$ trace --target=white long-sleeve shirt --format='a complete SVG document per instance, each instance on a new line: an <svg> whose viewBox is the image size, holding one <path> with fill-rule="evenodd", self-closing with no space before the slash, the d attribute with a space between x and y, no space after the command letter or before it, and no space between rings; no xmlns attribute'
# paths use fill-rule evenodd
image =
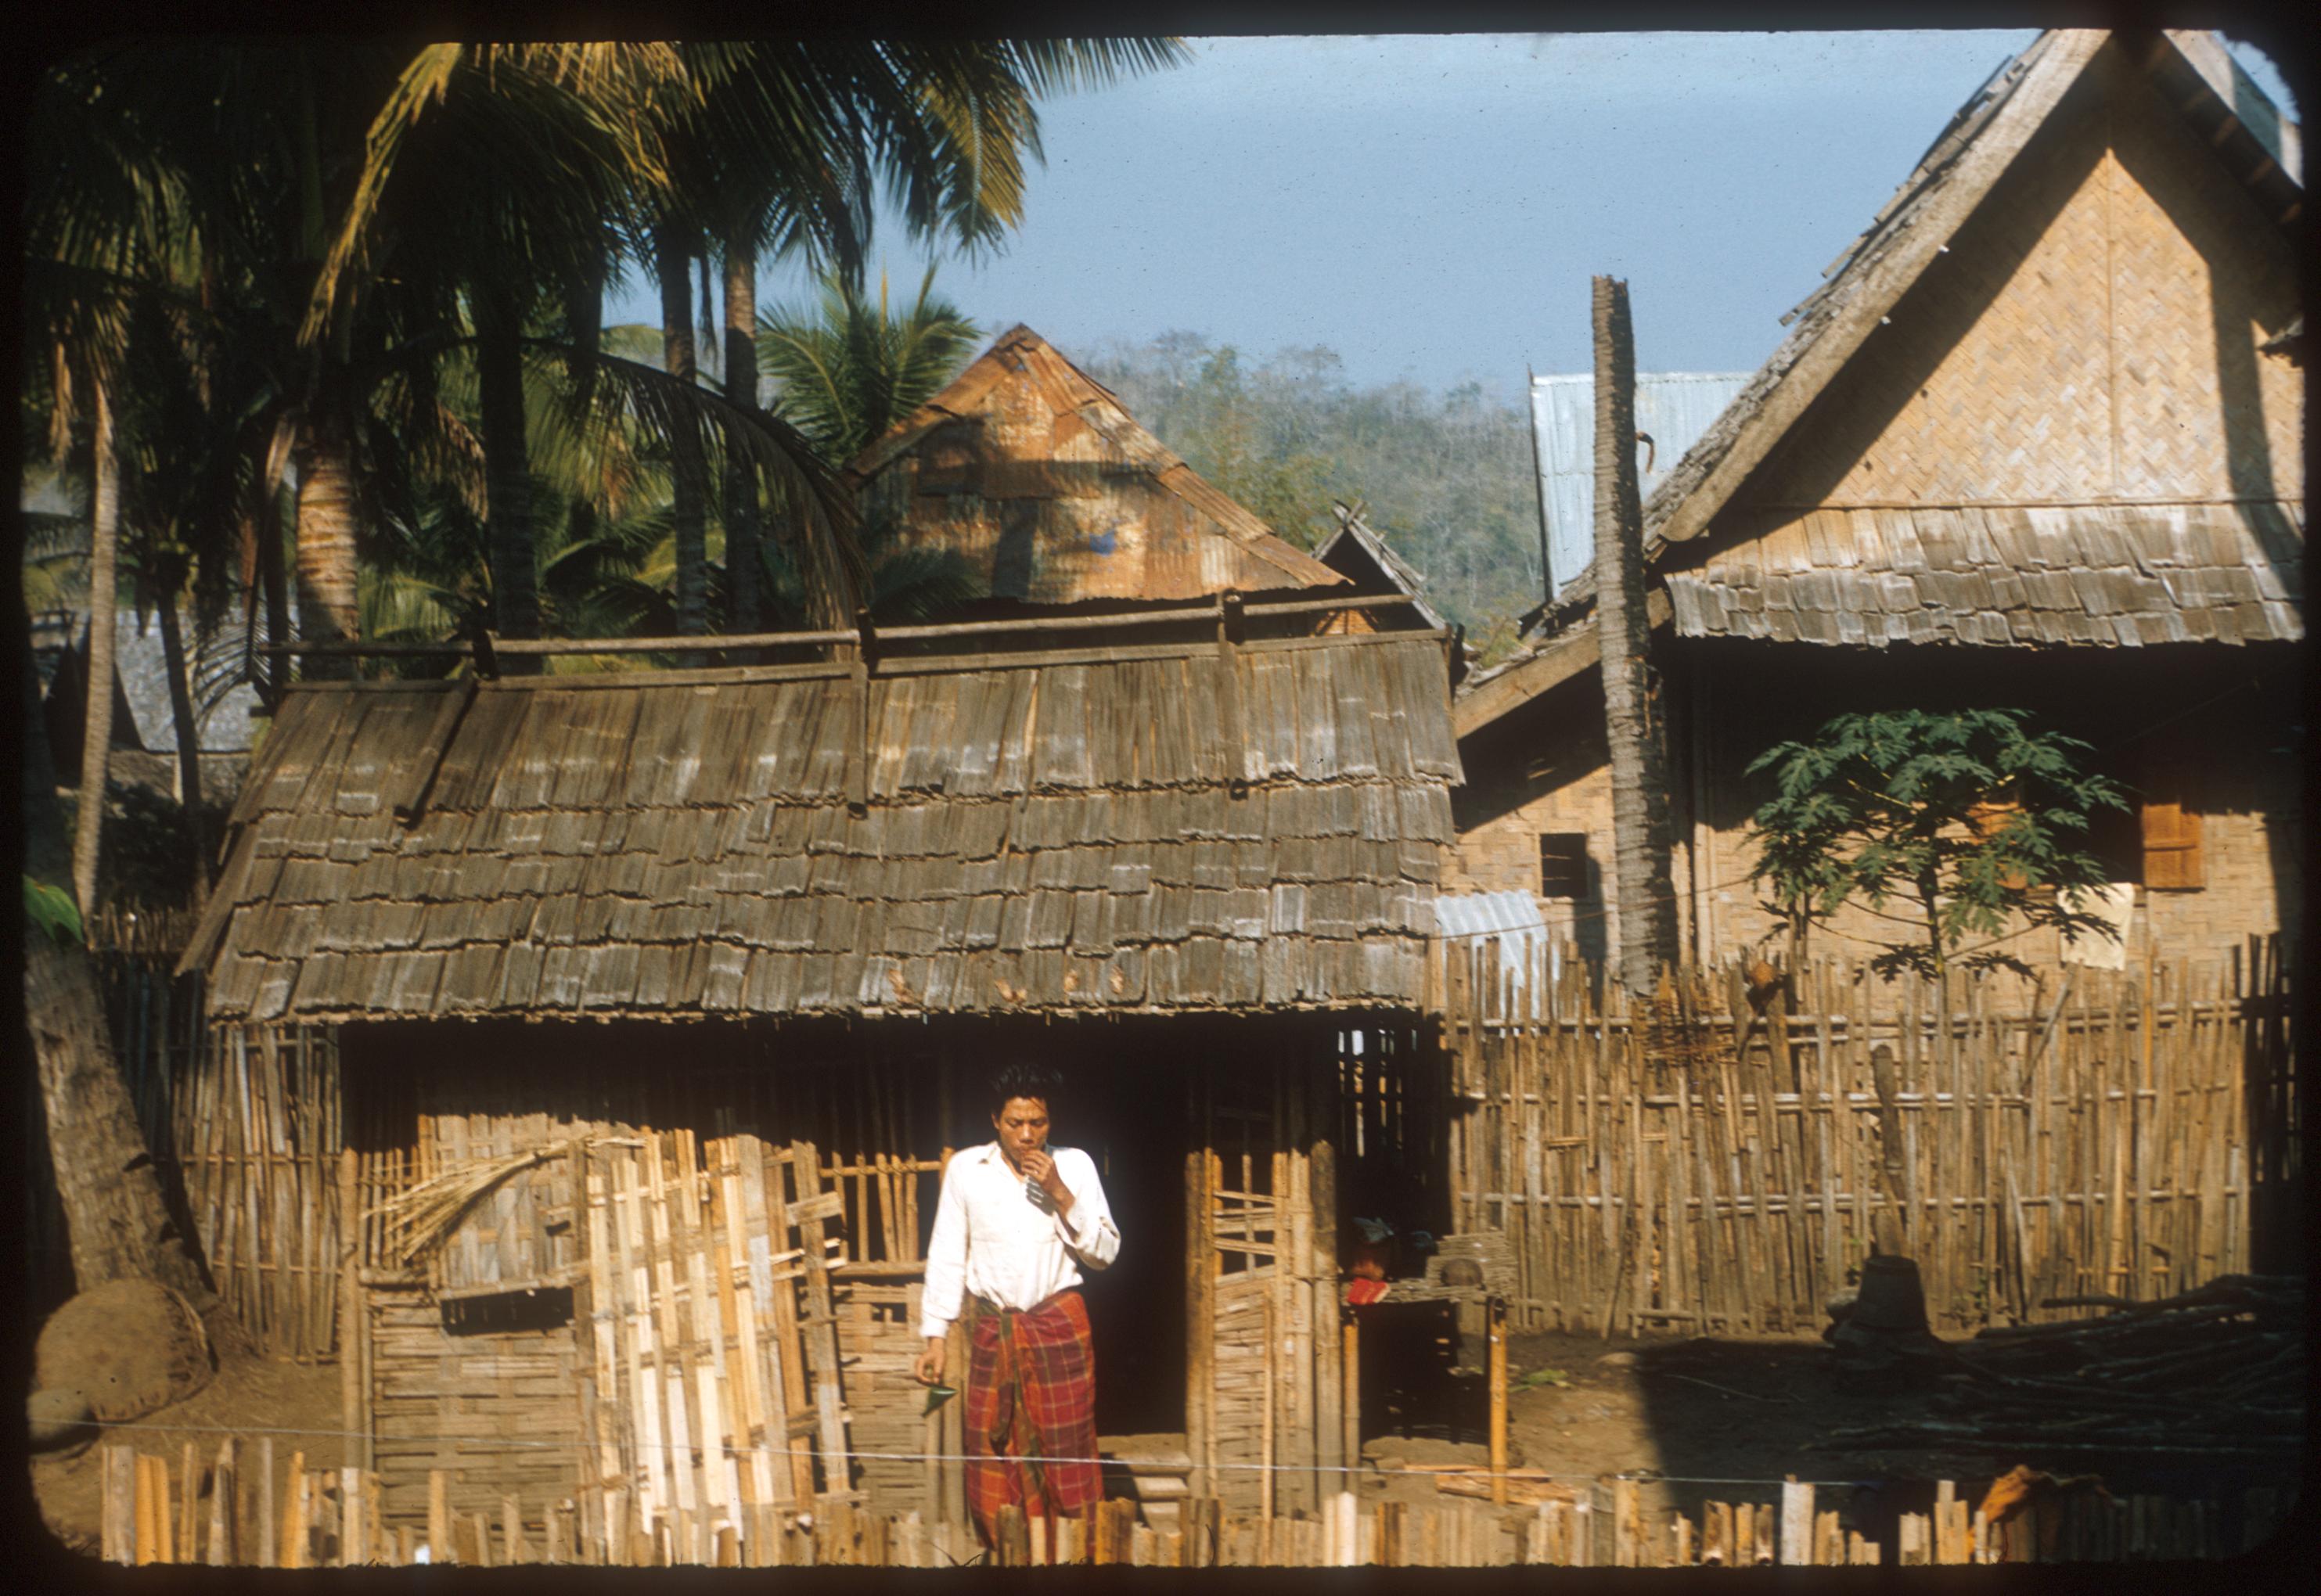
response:
<svg viewBox="0 0 2321 1596"><path fill-rule="evenodd" d="M960 1314L969 1292L1003 1308L1023 1310L1082 1282L1081 1266L1100 1271L1117 1256L1121 1240L1092 1158L1078 1148L1047 1147L1073 1201L1069 1215L1059 1212L1042 1192L1036 1202L1026 1191L1026 1179L1011 1166L997 1141L955 1153L945 1170L927 1257L922 1303L921 1335L940 1338Z"/></svg>

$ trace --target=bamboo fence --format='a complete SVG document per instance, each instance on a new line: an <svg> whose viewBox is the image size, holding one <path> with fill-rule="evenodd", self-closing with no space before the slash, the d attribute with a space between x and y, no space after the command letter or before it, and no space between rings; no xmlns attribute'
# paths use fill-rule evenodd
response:
<svg viewBox="0 0 2321 1596"><path fill-rule="evenodd" d="M336 1348L340 1264L338 1162L345 1140L335 1032L323 1027L220 1028L205 1022L201 978L169 975L190 919L183 914L105 912L93 921L89 935L117 1059L172 1218L196 1237L216 1287L262 1350L300 1361L327 1360ZM28 1116L29 1235L35 1310L45 1310L72 1294L74 1283L42 1117Z"/></svg>
<svg viewBox="0 0 2321 1596"><path fill-rule="evenodd" d="M1513 968L1496 940L1447 943L1439 975L1452 1116L1450 1155L1454 1229L1507 1233L1518 1265L1513 1304L1521 1328L1711 1334L1815 1329L1873 1245L1916 1258L1936 1327L1962 1330L2086 1310L2045 1306L2055 1298L2152 1300L2230 1273L2294 1267L2300 1166L2286 977L2279 941L2254 942L2228 960L2048 972L2035 983L1979 977L1890 982L1825 960L1753 996L1740 971L1670 973L1652 1000L1633 1003L1573 958Z"/></svg>
<svg viewBox="0 0 2321 1596"><path fill-rule="evenodd" d="M691 1545L664 1519L649 1535L631 1493L592 1487L551 1500L502 1496L496 1510L455 1510L441 1471L433 1474L423 1516L383 1514L378 1475L363 1468L310 1469L298 1451L278 1460L274 1438L225 1437L207 1457L187 1442L177 1460L117 1444L102 1448L101 1555L107 1563L301 1568L453 1564L484 1567L529 1564L946 1567L982 1562L1014 1567L1079 1563L1175 1567L1486 1566L1753 1566L2174 1561L2225 1557L2262 1546L2279 1524L2282 1506L2277 1488L2249 1488L2234 1501L2071 1491L1993 1518L1943 1481L1927 1512L1896 1515L1890 1542L1868 1538L1842 1511L1819 1509L1811 1483L1768 1483L1753 1501L1703 1502L1698 1517L1646 1512L1637 1480L1598 1480L1523 1506L1364 1500L1352 1490L1325 1496L1313 1511L1270 1516L1229 1513L1214 1497L1188 1501L1170 1530L1140 1521L1135 1501L1117 1499L1054 1525L1003 1508L991 1549L963 1524L867 1511L842 1494L719 1519Z"/></svg>

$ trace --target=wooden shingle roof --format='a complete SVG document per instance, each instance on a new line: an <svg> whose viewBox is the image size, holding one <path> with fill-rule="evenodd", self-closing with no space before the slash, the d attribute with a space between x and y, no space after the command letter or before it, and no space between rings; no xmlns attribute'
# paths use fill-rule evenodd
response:
<svg viewBox="0 0 2321 1596"><path fill-rule="evenodd" d="M212 1013L250 1020L531 1015L623 1016L1415 1007L1423 999L1423 957L1458 771L1439 637L1284 640L1101 661L1026 662L874 676L864 690L844 675L691 684L621 677L298 687L289 694L234 811L231 860L186 962L208 970ZM1221 689L1233 669L1244 735L1233 745Z"/></svg>
<svg viewBox="0 0 2321 1596"><path fill-rule="evenodd" d="M2137 646L2171 643L2292 640L2301 637L2303 504L2280 503L2041 507L1832 508L1779 516L1777 525L1693 568L1667 572L1676 635L1882 647L1889 643Z"/></svg>
<svg viewBox="0 0 2321 1596"><path fill-rule="evenodd" d="M906 547L951 551L963 560L980 596L1047 605L1122 600L1190 601L1233 589L1250 593L1336 585L1344 578L1278 537L1262 521L1205 480L1132 418L1115 397L1026 327L1006 331L951 385L857 456L844 474L858 488L867 525L895 529Z"/></svg>

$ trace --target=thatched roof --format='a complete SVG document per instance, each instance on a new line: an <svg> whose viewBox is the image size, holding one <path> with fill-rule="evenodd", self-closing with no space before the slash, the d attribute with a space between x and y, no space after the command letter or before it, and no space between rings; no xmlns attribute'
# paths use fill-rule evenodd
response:
<svg viewBox="0 0 2321 1596"><path fill-rule="evenodd" d="M867 524L897 530L905 547L951 551L962 558L981 596L1048 605L1123 600L1193 600L1232 589L1252 592L1335 585L1343 578L1278 537L1264 522L1203 479L1130 416L1117 399L1026 327L1006 331L951 385L851 461L845 476L858 486Z"/></svg>
<svg viewBox="0 0 2321 1596"><path fill-rule="evenodd" d="M636 675L442 684L302 686L290 691L236 808L230 863L187 962L209 970L212 1013L250 1020L527 1015L635 1016L1412 1007L1423 1001L1423 954L1458 771L1439 636L1250 641L1232 656L1242 735L1234 747L1215 648L1115 649L1113 657L896 662L868 683L866 765L862 690L836 666L817 674L692 684Z"/></svg>

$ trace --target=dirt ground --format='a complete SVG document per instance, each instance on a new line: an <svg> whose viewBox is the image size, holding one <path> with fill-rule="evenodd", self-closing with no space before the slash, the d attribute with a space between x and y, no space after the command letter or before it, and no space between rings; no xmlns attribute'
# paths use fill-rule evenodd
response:
<svg viewBox="0 0 2321 1596"><path fill-rule="evenodd" d="M1925 1450L1825 1451L1810 1446L1834 1429L1897 1423L1928 1416L1940 1383L1890 1396L1849 1392L1834 1379L1827 1346L1816 1337L1606 1340L1593 1335L1547 1334L1510 1337L1509 1447L1514 1464L1583 1482L1618 1473L1645 1477L1641 1504L1649 1515L1681 1511L1698 1520L1703 1501L1776 1503L1784 1476L1816 1483L1817 1509L1840 1510L1844 1526L1890 1546L1899 1513L1927 1511L1939 1480L1951 1480L1971 1502L2016 1462L2080 1474L2086 1463ZM1488 1462L1488 1392L1479 1373L1467 1372L1415 1393L1407 1422L1390 1411L1370 1421L1362 1454L1371 1463ZM2097 1470L2113 1489L2222 1495L2263 1480L2171 1472L2124 1460ZM1374 1471L1361 1480L1366 1498L1441 1501L1429 1476Z"/></svg>
<svg viewBox="0 0 2321 1596"><path fill-rule="evenodd" d="M184 1401L154 1412L130 1428L105 1429L98 1442L71 1458L33 1457L31 1467L34 1494L46 1526L68 1548L94 1555L100 1548L103 1443L132 1444L141 1452L170 1458L173 1479L177 1476L183 1447L190 1442L205 1461L213 1459L227 1431L236 1435L244 1470L254 1466L250 1437L254 1428L325 1433L278 1434L274 1437L277 1479L287 1475L292 1452L304 1451L309 1468L338 1468L344 1463L340 1372L335 1365L302 1365L263 1357L224 1360L208 1385Z"/></svg>
<svg viewBox="0 0 2321 1596"><path fill-rule="evenodd" d="M1808 1446L1833 1428L1900 1421L1927 1413L1931 1390L1889 1396L1847 1393L1833 1379L1826 1346L1814 1337L1627 1340L1550 1334L1509 1338L1511 1461L1580 1483L1619 1474L1645 1476L1644 1510L1698 1517L1703 1501L1777 1503L1784 1475L1819 1483L1817 1507L1842 1511L1846 1527L1890 1546L1897 1514L1925 1511L1938 1480L1952 1479L1971 1501L2011 1463L2043 1460L1912 1451L1826 1452ZM225 1430L247 1437L256 1426L317 1433L276 1435L276 1470L287 1473L292 1450L304 1450L309 1467L335 1468L343 1463L337 1366L238 1359L192 1398L114 1435L177 1463L187 1442L211 1457ZM1429 1363L1424 1338L1365 1348L1365 1403L1370 1413L1362 1455L1370 1465L1488 1461L1488 1392L1478 1371L1412 1375ZM46 1523L67 1546L95 1553L100 1527L101 1454L95 1445L74 1458L33 1460L33 1488ZM2115 1471L2105 1475L2114 1489L2151 1490L2193 1496L2262 1482ZM1373 1467L1356 1478L1365 1500L1441 1501L1432 1477Z"/></svg>

